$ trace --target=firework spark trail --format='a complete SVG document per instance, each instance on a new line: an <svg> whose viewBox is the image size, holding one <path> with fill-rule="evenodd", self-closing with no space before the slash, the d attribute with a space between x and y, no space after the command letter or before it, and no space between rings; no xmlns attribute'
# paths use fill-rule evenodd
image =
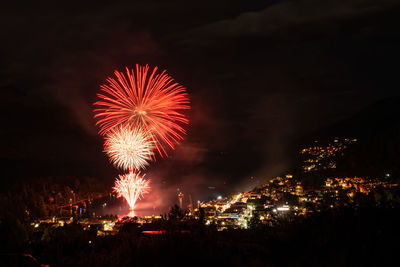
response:
<svg viewBox="0 0 400 267"><path fill-rule="evenodd" d="M156 66L150 74L148 64L144 67L136 65L136 71L126 68L126 74L116 71L115 72L116 79L109 77L106 84L101 86L102 93L97 96L101 99L93 104L99 108L95 108L95 117L100 128L99 134L105 135L119 125L126 126L128 125L133 128L140 127L148 131L153 141L160 156L167 156L166 147L173 149L176 144L183 139L182 135L187 134L182 125L188 124L188 120L182 112L189 109L189 101L187 96L186 89L177 83L164 71L158 74Z"/></svg>
<svg viewBox="0 0 400 267"><path fill-rule="evenodd" d="M105 151L110 158L110 161L114 163L117 167L127 170L133 171L134 170L144 169L149 164L148 162L153 155L153 150L154 146L150 136L148 133L140 128L133 129L128 126L124 127L120 126L111 130L105 139L104 147Z"/></svg>
<svg viewBox="0 0 400 267"><path fill-rule="evenodd" d="M117 193L117 197L124 197L129 205L131 211L133 211L137 200L141 198L144 194L149 192L150 186L149 187L150 180L144 180L144 174L141 178L138 173L130 172L128 174L120 175L117 179L113 188L115 193Z"/></svg>

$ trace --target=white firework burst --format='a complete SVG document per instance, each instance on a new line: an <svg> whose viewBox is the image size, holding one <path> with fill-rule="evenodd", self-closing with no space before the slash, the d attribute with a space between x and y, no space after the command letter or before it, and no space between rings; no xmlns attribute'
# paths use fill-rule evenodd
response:
<svg viewBox="0 0 400 267"><path fill-rule="evenodd" d="M114 129L106 136L104 146L105 151L115 165L120 168L131 171L135 169L137 170L144 169L149 164L148 161L152 160L154 146L150 135L141 128L134 128L127 126L121 126L115 129Z"/></svg>
<svg viewBox="0 0 400 267"><path fill-rule="evenodd" d="M115 186L113 188L115 193L117 193L117 197L124 197L126 200L131 210L133 210L138 199L140 199L144 194L149 192L150 188L149 184L151 180L145 180L144 177L145 175L142 176L138 173L131 172L127 174L120 175L115 182Z"/></svg>

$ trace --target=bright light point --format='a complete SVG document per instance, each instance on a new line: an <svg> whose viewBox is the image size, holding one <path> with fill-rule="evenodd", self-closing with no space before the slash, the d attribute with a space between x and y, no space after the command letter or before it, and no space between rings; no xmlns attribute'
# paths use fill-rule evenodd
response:
<svg viewBox="0 0 400 267"><path fill-rule="evenodd" d="M282 206L277 208L278 211L288 211L290 209L289 206L285 205Z"/></svg>
<svg viewBox="0 0 400 267"><path fill-rule="evenodd" d="M130 210L128 214L129 215L127 216L132 218L136 216L135 212L133 211L135 210Z"/></svg>
<svg viewBox="0 0 400 267"><path fill-rule="evenodd" d="M217 199L220 199L218 200L222 199L222 196L218 196Z"/></svg>
<svg viewBox="0 0 400 267"><path fill-rule="evenodd" d="M137 109L136 111L135 109L136 114L139 115L147 115L147 112L144 110Z"/></svg>

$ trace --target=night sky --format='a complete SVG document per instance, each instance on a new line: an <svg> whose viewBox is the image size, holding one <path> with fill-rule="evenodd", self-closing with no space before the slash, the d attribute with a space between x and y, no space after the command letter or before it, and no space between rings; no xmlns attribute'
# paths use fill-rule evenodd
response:
<svg viewBox="0 0 400 267"><path fill-rule="evenodd" d="M97 134L92 109L99 87L115 69L122 70L125 66L132 67L137 63L160 67L188 89L192 108L188 113L191 122L184 142L166 159L159 159L146 171L155 188L162 189L174 198L178 187L198 199L245 188L254 179L264 180L283 173L291 167L291 158L296 151L296 141L322 128L349 117L376 101L398 95L399 86L400 4L394 0L370 1L366 0L226 1L150 1L82 1L63 5L56 1L26 4L20 3L3 5L0 16L2 28L0 81L2 125L0 134L2 142L2 180L31 179L41 176L92 176L111 184L119 172L111 165L102 150L102 138ZM216 191L210 191L207 186L217 186Z"/></svg>

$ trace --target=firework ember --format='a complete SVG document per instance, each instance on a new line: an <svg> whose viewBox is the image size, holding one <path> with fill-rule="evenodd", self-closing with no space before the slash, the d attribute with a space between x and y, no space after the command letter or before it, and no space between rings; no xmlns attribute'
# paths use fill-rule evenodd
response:
<svg viewBox="0 0 400 267"><path fill-rule="evenodd" d="M162 156L167 155L166 149L169 147L173 149L176 144L184 138L185 131L182 126L188 123L188 120L182 111L189 109L189 101L187 96L186 89L177 83L169 76L165 72L157 73L157 66L150 72L148 64L144 67L136 65L136 70L126 68L126 74L115 71L116 78L107 78L107 84L101 86L102 93L97 96L101 99L93 104L98 107L95 111L95 116L98 120L96 124L100 127L100 134L105 135L120 125L134 128L139 127L149 132L158 152Z"/></svg>
<svg viewBox="0 0 400 267"><path fill-rule="evenodd" d="M153 154L153 150L154 146L149 134L141 128L137 128L133 129L128 126L124 127L120 126L111 130L105 139L104 148L111 161L118 167L123 169L132 171L135 170L144 169L147 165Z"/></svg>
<svg viewBox="0 0 400 267"><path fill-rule="evenodd" d="M149 192L150 186L149 187L150 180L144 180L144 174L141 178L138 173L131 172L124 175L119 175L115 183L114 190L117 194L117 197L124 197L129 205L131 211L133 211L137 200L141 198L144 194Z"/></svg>

